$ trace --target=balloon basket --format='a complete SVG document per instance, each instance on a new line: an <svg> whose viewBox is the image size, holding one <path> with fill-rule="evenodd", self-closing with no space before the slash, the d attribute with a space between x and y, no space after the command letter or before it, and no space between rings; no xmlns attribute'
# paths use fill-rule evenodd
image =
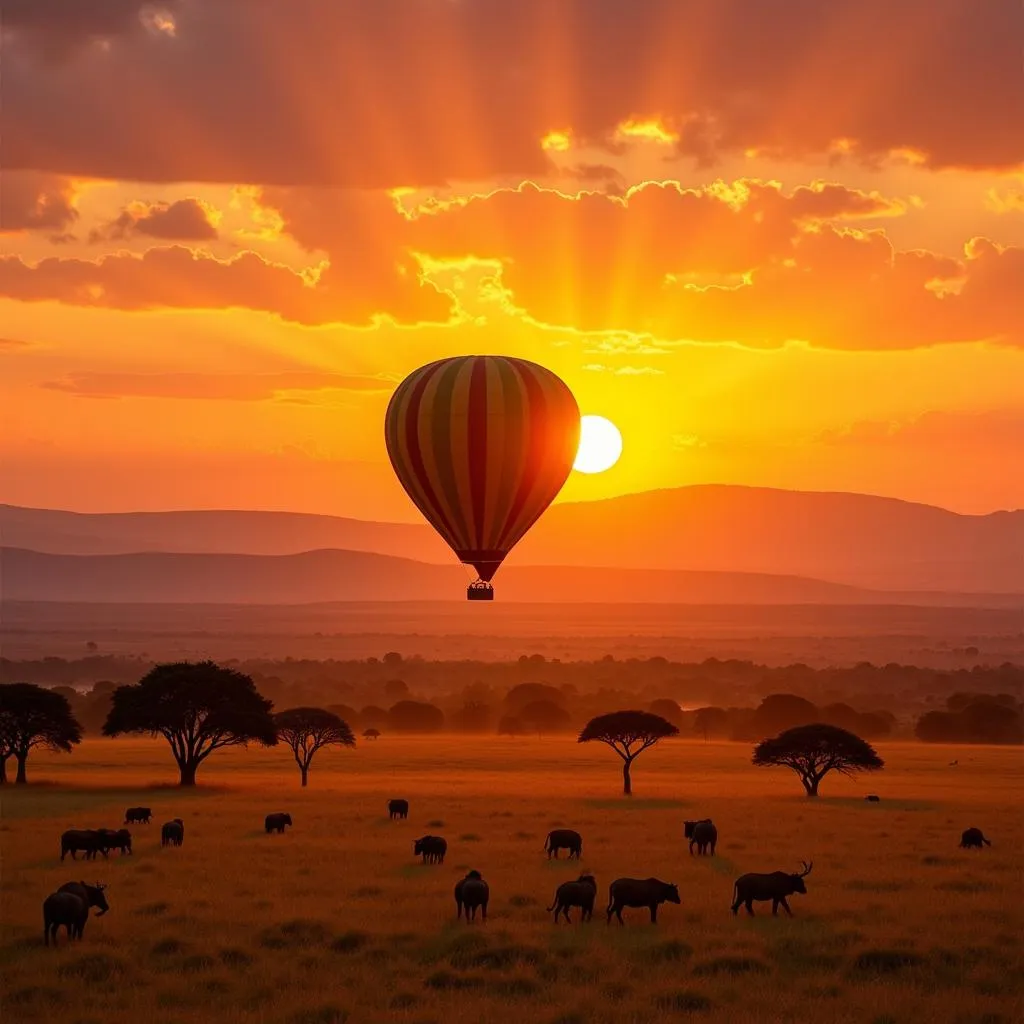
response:
<svg viewBox="0 0 1024 1024"><path fill-rule="evenodd" d="M474 601L493 601L494 597L494 590L491 584L478 579L469 585L467 589L467 600Z"/></svg>

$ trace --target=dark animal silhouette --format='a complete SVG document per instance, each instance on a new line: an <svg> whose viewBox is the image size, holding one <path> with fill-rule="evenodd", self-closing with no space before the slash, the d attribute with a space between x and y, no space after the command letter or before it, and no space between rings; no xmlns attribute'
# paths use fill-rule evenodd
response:
<svg viewBox="0 0 1024 1024"><path fill-rule="evenodd" d="M689 851L692 856L695 843L697 845L698 855L705 855L710 847L710 854L714 856L718 835L718 831L711 818L691 821L684 821L684 837L689 840Z"/></svg>
<svg viewBox="0 0 1024 1024"><path fill-rule="evenodd" d="M89 829L73 829L63 832L61 839L61 862L65 859L66 853L71 853L73 860L77 860L77 853L82 851L87 859L94 859L97 852L102 852L106 856L106 849L101 847L101 839L99 830Z"/></svg>
<svg viewBox="0 0 1024 1024"><path fill-rule="evenodd" d="M651 923L657 922L657 907L664 902L679 904L680 900L677 886L654 878L643 879L621 878L611 883L609 894L609 902L606 913L606 923L610 923L611 918L614 913L620 924L624 924L622 917L622 908L627 907L635 908L646 907L650 910Z"/></svg>
<svg viewBox="0 0 1024 1024"><path fill-rule="evenodd" d="M992 846L991 842L983 834L982 830L972 827L965 830L962 834L959 846L965 849L971 848L982 849L983 845Z"/></svg>
<svg viewBox="0 0 1024 1024"><path fill-rule="evenodd" d="M949 766L957 766L958 764L958 759L952 760L954 761L949 762Z"/></svg>
<svg viewBox="0 0 1024 1024"><path fill-rule="evenodd" d="M289 813L278 812L269 814L265 818L265 829L266 833L276 832L280 834L284 833L286 826L291 826L293 823Z"/></svg>
<svg viewBox="0 0 1024 1024"><path fill-rule="evenodd" d="M434 863L442 864L448 847L445 838L428 835L414 841L414 856L421 855L423 864Z"/></svg>
<svg viewBox="0 0 1024 1024"><path fill-rule="evenodd" d="M865 797L866 802L876 802L874 803L880 802L880 798L878 795L870 794Z"/></svg>
<svg viewBox="0 0 1024 1024"><path fill-rule="evenodd" d="M570 907L581 907L581 920L585 921L591 919L597 892L597 885L596 878L590 874L581 874L577 880L565 882L558 886L552 906L547 908L548 912L555 911L554 921L557 925L560 913L564 916L567 923L571 923L569 912Z"/></svg>
<svg viewBox="0 0 1024 1024"><path fill-rule="evenodd" d="M749 915L754 916L752 902L771 900L773 904L772 913L777 917L779 904L783 907L788 915L792 916L786 897L795 894L807 894L803 879L811 872L813 862L803 862L804 870L798 874L782 872L762 873L750 873L740 876L734 884L734 900L731 908L734 915L738 913L739 905L744 904Z"/></svg>
<svg viewBox="0 0 1024 1024"><path fill-rule="evenodd" d="M118 849L122 855L132 853L132 837L129 830L123 828L118 830L102 829L97 830L99 834L98 843L100 852L106 853L112 849Z"/></svg>
<svg viewBox="0 0 1024 1024"><path fill-rule="evenodd" d="M150 808L142 807L133 807L126 810L124 824L148 824L151 818L152 812Z"/></svg>
<svg viewBox="0 0 1024 1024"><path fill-rule="evenodd" d="M408 815L409 807L408 801L404 799L390 799L387 805L390 819L406 819Z"/></svg>
<svg viewBox="0 0 1024 1024"><path fill-rule="evenodd" d="M96 916L102 916L110 910L105 894L106 886L100 883L93 885L80 881L78 882L67 882L58 888L57 893L69 892L80 897L86 904L87 908L96 907L99 911Z"/></svg>
<svg viewBox="0 0 1024 1024"><path fill-rule="evenodd" d="M457 917L461 918L464 909L467 921L475 920L477 908L481 908L483 921L487 920L487 906L489 899L489 887L477 870L470 870L467 875L456 884L454 892L457 908Z"/></svg>
<svg viewBox="0 0 1024 1024"><path fill-rule="evenodd" d="M559 850L566 847L569 851L569 859L575 858L579 860L582 848L582 838L577 831L569 829L554 829L547 836L544 848L550 860L553 855L557 859Z"/></svg>
<svg viewBox="0 0 1024 1024"><path fill-rule="evenodd" d="M161 830L161 845L164 846L172 845L180 847L183 843L184 831L183 819L176 818L171 821L164 824Z"/></svg>
<svg viewBox="0 0 1024 1024"><path fill-rule="evenodd" d="M65 926L68 939L82 938L89 911L88 904L82 897L71 892L55 892L45 899L43 905L44 935L44 944L48 946L52 937L55 946L57 941L57 932L60 926Z"/></svg>

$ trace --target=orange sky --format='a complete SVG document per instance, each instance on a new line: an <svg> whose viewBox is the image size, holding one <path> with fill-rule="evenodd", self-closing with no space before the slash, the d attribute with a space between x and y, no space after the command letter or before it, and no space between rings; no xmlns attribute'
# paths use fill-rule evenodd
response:
<svg viewBox="0 0 1024 1024"><path fill-rule="evenodd" d="M387 467L381 420L392 386L416 366L449 353L500 352L539 360L566 379L584 411L609 416L625 435L623 460L596 478L573 474L562 498L593 498L656 487L713 482L881 493L973 512L1024 505L1024 10L1018 0L789 0L782 6L751 0L338 0L236 0L78 4L58 0L4 0L4 169L0 199L0 501L88 510L207 507L285 508L394 519L417 518Z"/></svg>

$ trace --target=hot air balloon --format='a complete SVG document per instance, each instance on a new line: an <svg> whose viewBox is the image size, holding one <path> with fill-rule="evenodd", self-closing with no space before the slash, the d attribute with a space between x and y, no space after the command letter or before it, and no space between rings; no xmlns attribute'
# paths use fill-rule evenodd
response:
<svg viewBox="0 0 1024 1024"><path fill-rule="evenodd" d="M469 600L493 600L491 579L509 552L537 520L559 492L571 470L579 442L580 416L576 400L562 380L546 368L522 359L498 356L464 356L438 360L413 371L395 390L386 412L385 437L389 457L400 483L419 510L464 564L474 567L478 577L467 590Z"/></svg>

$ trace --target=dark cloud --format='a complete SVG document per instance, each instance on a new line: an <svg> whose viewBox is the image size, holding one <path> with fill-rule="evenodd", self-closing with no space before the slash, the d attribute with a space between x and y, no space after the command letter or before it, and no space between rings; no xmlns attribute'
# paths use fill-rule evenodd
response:
<svg viewBox="0 0 1024 1024"><path fill-rule="evenodd" d="M397 382L381 376L350 375L315 371L291 371L287 372L248 374L210 374L186 372L149 374L129 373L86 373L72 374L62 379L43 383L42 387L83 397L106 398L137 397L153 398L258 401L293 392L311 392L329 390L360 391L390 391Z"/></svg>
<svg viewBox="0 0 1024 1024"><path fill-rule="evenodd" d="M58 237L79 218L73 203L73 184L67 177L50 173L31 171L10 171L5 169L0 184L0 233L32 230L57 232Z"/></svg>
<svg viewBox="0 0 1024 1024"><path fill-rule="evenodd" d="M705 161L750 149L781 157L820 156L840 140L855 159L878 160L894 150L916 151L932 167L1007 168L1024 163L1024 104L1019 102L1024 9L1018 0L790 0L557 0L203 0L145 6L120 0L5 0L5 166L118 179L376 187L429 186L453 180L481 181L500 175L538 176L549 166L539 141L552 130L569 131L574 141L615 147L615 129L630 118L657 118L678 135L678 150Z"/></svg>
<svg viewBox="0 0 1024 1024"><path fill-rule="evenodd" d="M120 215L111 222L91 232L89 241L123 240L139 235L166 241L201 241L212 240L218 237L216 228L210 219L211 211L197 199L190 197L169 203L165 202L132 204L124 209Z"/></svg>

